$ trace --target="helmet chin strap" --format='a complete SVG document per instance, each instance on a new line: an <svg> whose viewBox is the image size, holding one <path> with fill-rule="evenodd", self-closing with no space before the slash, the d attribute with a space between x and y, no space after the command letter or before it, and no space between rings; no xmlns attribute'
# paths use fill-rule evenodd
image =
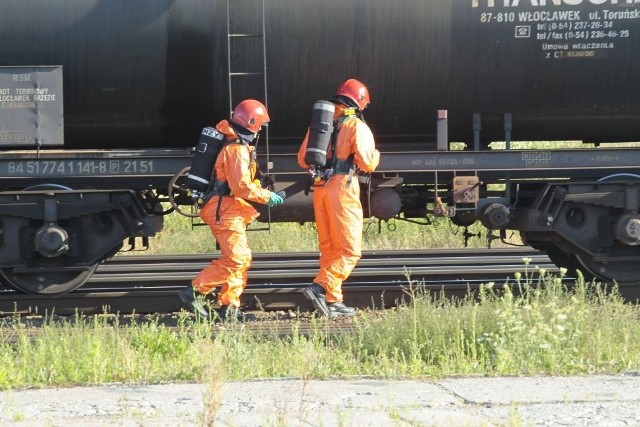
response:
<svg viewBox="0 0 640 427"><path fill-rule="evenodd" d="M254 134L254 138L251 140L255 140L255 143L254 148L251 152L251 161L254 162L257 160L257 149L259 141L259 137L260 133L259 131L258 133ZM249 144L251 141L246 142Z"/></svg>

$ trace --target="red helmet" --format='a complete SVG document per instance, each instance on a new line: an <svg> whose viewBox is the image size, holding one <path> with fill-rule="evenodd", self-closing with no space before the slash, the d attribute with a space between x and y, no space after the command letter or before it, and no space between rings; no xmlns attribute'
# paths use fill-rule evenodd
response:
<svg viewBox="0 0 640 427"><path fill-rule="evenodd" d="M336 92L336 95L344 96L350 99L355 102L360 110L364 110L370 103L370 98L368 90L366 86L362 83L357 80L353 79L347 80L339 86Z"/></svg>
<svg viewBox="0 0 640 427"><path fill-rule="evenodd" d="M260 129L262 125L270 120L266 107L261 102L252 99L248 99L240 102L233 111L231 122L243 127L256 134Z"/></svg>

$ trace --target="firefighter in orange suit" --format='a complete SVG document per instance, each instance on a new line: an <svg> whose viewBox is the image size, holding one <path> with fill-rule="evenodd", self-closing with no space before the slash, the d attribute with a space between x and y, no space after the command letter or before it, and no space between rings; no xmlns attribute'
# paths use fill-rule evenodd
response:
<svg viewBox="0 0 640 427"><path fill-rule="evenodd" d="M313 191L313 204L319 242L320 257L319 261L320 267L312 285L302 290L305 297L310 300L320 314L327 317L352 316L356 310L343 304L342 282L348 278L361 256L363 221L363 211L360 199L360 187L357 172L372 173L379 163L380 153L376 150L373 134L360 113L371 103L367 87L356 79L349 79L339 86L335 96L330 100L335 104L334 125L337 129L335 139L335 160L327 160L333 171L326 180L315 181ZM302 168L310 169L304 160L309 135L308 131L298 154L298 163Z"/></svg>
<svg viewBox="0 0 640 427"><path fill-rule="evenodd" d="M192 280L192 285L180 290L179 296L186 308L204 317L210 316L201 299L194 294L208 295L217 286L221 287L216 299L221 307L218 311L218 320L249 320L240 310L240 297L245 287L252 256L247 240L246 225L260 215L248 201L267 204L271 207L283 203L283 198L270 190L261 187L260 182L256 177L257 167L253 152L255 147L249 145L256 137L262 125L270 120L266 107L261 102L254 100L244 100L237 105L230 121L222 120L216 125L216 129L225 135L225 140L214 166L215 186L207 197L210 197L200 212L200 217L210 228L220 248L220 257L213 261Z"/></svg>

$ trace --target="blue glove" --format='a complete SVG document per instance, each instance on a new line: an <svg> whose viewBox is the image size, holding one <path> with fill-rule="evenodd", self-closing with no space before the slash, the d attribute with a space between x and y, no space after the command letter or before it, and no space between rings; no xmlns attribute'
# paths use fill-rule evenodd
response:
<svg viewBox="0 0 640 427"><path fill-rule="evenodd" d="M268 206L271 207L284 203L284 199L280 196L277 194L273 192L271 192L269 201L267 203Z"/></svg>

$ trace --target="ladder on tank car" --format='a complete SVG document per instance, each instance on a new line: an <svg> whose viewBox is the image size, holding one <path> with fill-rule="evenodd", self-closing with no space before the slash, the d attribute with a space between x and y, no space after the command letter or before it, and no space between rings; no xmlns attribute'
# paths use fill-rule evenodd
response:
<svg viewBox="0 0 640 427"><path fill-rule="evenodd" d="M262 93L252 97L262 101L268 110L267 81L267 70L265 22L266 11L265 6L265 0L227 0L227 12L226 16L227 32L227 63L228 85L229 116L231 116L234 106L243 99L234 98L234 83L238 80L248 82L261 79ZM261 64L252 64L248 70L237 70L232 67L233 52L247 53L259 53L255 56L247 55L240 56L248 61L254 58L263 60ZM267 174L271 166L269 155L269 128L267 124L261 133L266 147L266 164ZM259 15L244 13L244 6L252 4L256 5L251 11L258 11ZM270 208L268 208L268 229L270 230L271 223L270 214ZM242 47L249 47L249 50L242 50ZM237 22L240 17L242 22Z"/></svg>
<svg viewBox="0 0 640 427"><path fill-rule="evenodd" d="M235 99L233 92L234 80L240 78L244 79L254 77L262 78L262 83L263 91L257 99L261 98L267 108L267 73L266 50L265 17L265 0L227 0L227 60L228 82L229 109L231 114L233 108L240 99ZM262 63L256 66L251 70L235 71L232 64L233 51L237 44L247 41L247 39L252 39L256 41L252 47L258 46L261 55ZM240 28L238 22L231 22L236 17L233 16L232 7L240 8L243 5L252 3L260 3L260 8L252 8L252 10L259 10L258 23L259 28ZM257 17L241 13L247 20Z"/></svg>

